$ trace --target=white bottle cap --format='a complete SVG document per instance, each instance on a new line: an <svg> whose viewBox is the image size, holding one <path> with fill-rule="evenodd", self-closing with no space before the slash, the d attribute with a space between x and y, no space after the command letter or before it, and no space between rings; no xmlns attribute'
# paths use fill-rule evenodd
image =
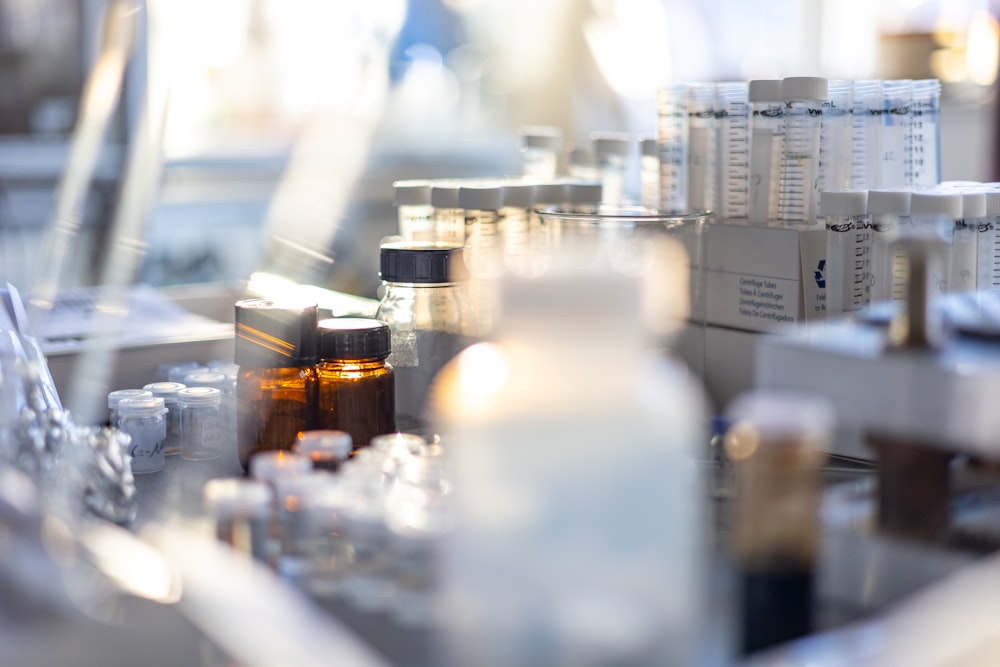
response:
<svg viewBox="0 0 1000 667"><path fill-rule="evenodd" d="M535 202L535 196L536 186L534 183L525 181L509 181L504 184L503 189L503 206L508 207L529 208L533 206Z"/></svg>
<svg viewBox="0 0 1000 667"><path fill-rule="evenodd" d="M567 184L563 182L552 181L535 184L535 203L542 206L553 205L560 205L567 201L568 197L567 190Z"/></svg>
<svg viewBox="0 0 1000 667"><path fill-rule="evenodd" d="M828 94L828 83L827 79L819 77L787 77L782 80L782 98L786 101L807 100L822 101L826 101Z"/></svg>
<svg viewBox="0 0 1000 667"><path fill-rule="evenodd" d="M941 181L934 189L947 191L950 190L966 190L972 188L984 187L981 182L973 181L951 180L953 181Z"/></svg>
<svg viewBox="0 0 1000 667"><path fill-rule="evenodd" d="M875 189L868 192L868 212L873 215L897 215L902 216L909 215L911 191L900 189Z"/></svg>
<svg viewBox="0 0 1000 667"><path fill-rule="evenodd" d="M223 373L211 371L195 371L184 376L183 383L188 387L221 387L225 385L226 381L226 377Z"/></svg>
<svg viewBox="0 0 1000 667"><path fill-rule="evenodd" d="M1000 190L991 190L986 193L986 215L990 217L1000 217Z"/></svg>
<svg viewBox="0 0 1000 667"><path fill-rule="evenodd" d="M436 208L443 209L455 209L460 208L458 201L460 187L459 183L451 182L436 181L431 183L431 205Z"/></svg>
<svg viewBox="0 0 1000 667"><path fill-rule="evenodd" d="M526 148L536 148L556 152L561 150L563 136L560 128L551 126L526 126L519 129L519 134L521 141L521 145Z"/></svg>
<svg viewBox="0 0 1000 667"><path fill-rule="evenodd" d="M206 510L217 517L226 518L240 517L245 518L263 518L269 514L273 496L271 489L264 482L244 479L231 478L210 480L204 485L203 496Z"/></svg>
<svg viewBox="0 0 1000 667"><path fill-rule="evenodd" d="M658 149L657 140L654 138L640 138L640 147L641 155L648 157L658 157Z"/></svg>
<svg viewBox="0 0 1000 667"><path fill-rule="evenodd" d="M400 206L425 206L431 204L431 185L430 181L422 180L400 180L393 183L395 205Z"/></svg>
<svg viewBox="0 0 1000 667"><path fill-rule="evenodd" d="M190 387L183 389L177 393L176 400L179 407L198 407L203 406L212 407L221 405L222 393L218 388L203 386L201 387Z"/></svg>
<svg viewBox="0 0 1000 667"><path fill-rule="evenodd" d="M497 210L503 206L503 184L491 184L463 185L459 188L458 207L467 210Z"/></svg>
<svg viewBox="0 0 1000 667"><path fill-rule="evenodd" d="M782 92L782 80L772 79L766 79L764 80L750 80L748 87L748 101L752 103L755 102L779 102L783 101Z"/></svg>
<svg viewBox="0 0 1000 667"><path fill-rule="evenodd" d="M864 215L868 212L868 190L854 190L844 189L842 190L825 190L820 193L820 214L827 217L840 217Z"/></svg>
<svg viewBox="0 0 1000 667"><path fill-rule="evenodd" d="M931 192L923 191L911 193L910 210L911 216L943 216L953 219L962 218L962 194L953 192Z"/></svg>
<svg viewBox="0 0 1000 667"><path fill-rule="evenodd" d="M151 397L154 395L151 390L145 389L125 389L113 391L108 394L108 408L113 410L117 408L121 400L131 398Z"/></svg>
<svg viewBox="0 0 1000 667"><path fill-rule="evenodd" d="M301 432L298 436L294 449L295 452L314 460L325 460L329 459L340 461L347 459L353 448L353 440L351 434L337 430L312 430Z"/></svg>
<svg viewBox="0 0 1000 667"><path fill-rule="evenodd" d="M601 182L597 181L570 181L567 185L567 200L572 204L577 205L600 204L602 199L603 186Z"/></svg>
<svg viewBox="0 0 1000 667"><path fill-rule="evenodd" d="M986 217L987 213L986 191L962 191L962 218L971 219Z"/></svg>
<svg viewBox="0 0 1000 667"><path fill-rule="evenodd" d="M252 477L267 482L272 482L277 478L304 474L312 471L312 461L308 458L289 451L266 451L255 454L250 461L250 473Z"/></svg>
<svg viewBox="0 0 1000 667"><path fill-rule="evenodd" d="M595 156L599 159L612 156L624 157L628 156L630 141L628 134L618 133L593 133L591 136Z"/></svg>
<svg viewBox="0 0 1000 667"><path fill-rule="evenodd" d="M124 398L119 401L117 408L120 417L154 417L166 413L164 398L151 396L145 396L143 397Z"/></svg>
<svg viewBox="0 0 1000 667"><path fill-rule="evenodd" d="M185 384L178 382L154 382L144 386L143 389L150 392L153 396L160 397L164 399L165 404L169 405L174 403L176 399L176 394L181 390L186 388Z"/></svg>

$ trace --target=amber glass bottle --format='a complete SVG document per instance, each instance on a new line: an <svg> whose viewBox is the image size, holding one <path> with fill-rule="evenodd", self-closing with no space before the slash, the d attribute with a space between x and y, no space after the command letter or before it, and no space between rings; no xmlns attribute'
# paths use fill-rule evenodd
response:
<svg viewBox="0 0 1000 667"><path fill-rule="evenodd" d="M315 414L317 379L315 366L316 354L317 309L315 305L305 307L284 305L268 300L237 301L235 312L235 361L240 367L237 382L237 446L240 463L246 469L252 456L258 452L274 450L291 450L298 433L315 427Z"/></svg>
<svg viewBox="0 0 1000 667"><path fill-rule="evenodd" d="M319 429L343 431L351 435L355 449L368 445L374 436L395 431L395 381L393 368L385 361L390 352L390 331L388 325L378 320L359 318L332 318L319 322L319 362L317 366L319 381Z"/></svg>

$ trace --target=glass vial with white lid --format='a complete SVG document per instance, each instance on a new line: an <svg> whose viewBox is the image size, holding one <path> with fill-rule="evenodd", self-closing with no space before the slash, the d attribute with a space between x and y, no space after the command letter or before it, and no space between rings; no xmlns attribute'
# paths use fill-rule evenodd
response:
<svg viewBox="0 0 1000 667"><path fill-rule="evenodd" d="M643 207L654 210L658 209L660 204L659 183L660 179L658 150L656 138L640 138L641 184L641 202Z"/></svg>
<svg viewBox="0 0 1000 667"><path fill-rule="evenodd" d="M894 243L909 224L910 204L911 191L900 189L873 189L868 192L868 209L872 224L873 238L871 293L870 299L872 303L891 300L901 300L905 298L907 274L907 254Z"/></svg>
<svg viewBox="0 0 1000 667"><path fill-rule="evenodd" d="M592 133L591 138L602 185L601 204L624 205L626 198L626 176L628 165L629 150L631 142L627 134L619 133Z"/></svg>
<svg viewBox="0 0 1000 667"><path fill-rule="evenodd" d="M388 361L395 373L397 429L418 430L423 423L423 414L429 386L441 367L465 347L469 339L466 335L470 314L465 304L464 287L465 266L462 247L448 244L420 244L390 243L382 245L380 252L381 276L385 290L375 316L390 326L391 352Z"/></svg>
<svg viewBox="0 0 1000 667"><path fill-rule="evenodd" d="M113 426L117 425L119 416L118 411L118 406L122 399L133 398L152 397L153 393L149 390L145 389L126 389L116 390L109 393L107 398L107 402L109 413L109 424Z"/></svg>
<svg viewBox="0 0 1000 667"><path fill-rule="evenodd" d="M127 452L131 458L131 466L133 474L155 473L163 470L165 464L164 443L167 431L165 415L167 411L162 398L150 396L122 399L118 405L118 428L130 436L131 442Z"/></svg>
<svg viewBox="0 0 1000 667"><path fill-rule="evenodd" d="M222 410L222 391L213 387L189 387L177 392L177 407L180 413L181 425L182 458L189 460L210 460L218 458L221 454L225 443L225 422Z"/></svg>
<svg viewBox="0 0 1000 667"><path fill-rule="evenodd" d="M229 478L209 480L204 486L203 499L206 512L215 522L216 536L218 540L262 562L269 560L269 523L273 502L273 491L266 483L256 480Z"/></svg>
<svg viewBox="0 0 1000 667"><path fill-rule="evenodd" d="M962 217L962 194L957 192L921 191L912 193L910 201L911 227L917 233L936 237L946 244L947 260L930 262L928 279L930 287L935 293L945 293L950 290L952 242L955 230L955 221Z"/></svg>
<svg viewBox="0 0 1000 667"><path fill-rule="evenodd" d="M354 448L351 434L343 431L324 429L301 432L293 449L295 453L310 459L314 470L324 470L332 473L337 471L342 463L350 458Z"/></svg>
<svg viewBox="0 0 1000 667"><path fill-rule="evenodd" d="M464 244L466 231L465 226L465 214L459 203L459 193L461 186L458 181L431 181L431 204L433 209L432 213L435 231L434 242Z"/></svg>
<svg viewBox="0 0 1000 667"><path fill-rule="evenodd" d="M546 179L554 178L558 172L558 159L563 145L563 135L560 128L548 126L527 126L520 129L520 149L522 157L522 175L535 178Z"/></svg>
<svg viewBox="0 0 1000 667"><path fill-rule="evenodd" d="M827 233L826 254L826 315L831 318L858 311L869 302L869 292L872 234L867 213L867 190L823 190L820 201L821 213L825 220Z"/></svg>
<svg viewBox="0 0 1000 667"><path fill-rule="evenodd" d="M163 398L167 413L167 434L164 449L165 456L173 456L181 453L180 424L180 415L176 405L176 398L177 392L185 388L185 384L178 382L154 382L144 386L143 389L149 391L151 395Z"/></svg>
<svg viewBox="0 0 1000 667"><path fill-rule="evenodd" d="M748 223L762 225L780 218L779 199L784 131L784 104L781 90L782 80L751 80L748 85L748 97L751 109L750 150L750 159L748 193Z"/></svg>
<svg viewBox="0 0 1000 667"><path fill-rule="evenodd" d="M431 203L431 182L424 180L402 180L393 182L394 200L397 210L399 234L406 241L434 241L436 237L435 225L433 217L433 207Z"/></svg>
<svg viewBox="0 0 1000 667"><path fill-rule="evenodd" d="M955 220L950 267L949 291L954 292L974 291L979 289L979 262L980 222L986 218L986 193L978 189L962 189L962 217Z"/></svg>
<svg viewBox="0 0 1000 667"><path fill-rule="evenodd" d="M779 214L784 224L791 226L803 224L814 225L818 218L819 192L817 188L819 173L821 128L823 117L823 106L828 94L828 84L826 79L818 77L789 77L782 80L782 96L785 103L783 144L779 193Z"/></svg>

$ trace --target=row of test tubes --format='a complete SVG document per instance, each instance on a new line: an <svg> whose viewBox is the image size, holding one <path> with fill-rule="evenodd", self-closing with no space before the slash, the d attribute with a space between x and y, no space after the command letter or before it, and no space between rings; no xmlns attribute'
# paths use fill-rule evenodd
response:
<svg viewBox="0 0 1000 667"><path fill-rule="evenodd" d="M752 224L815 224L819 219L819 192L846 188L869 189L934 186L940 181L939 132L940 83L936 80L829 80L818 77L790 77L780 80L757 80L746 82L672 84L658 89L657 148L660 178L659 208L669 212L713 210L721 220L746 220Z"/></svg>
<svg viewBox="0 0 1000 667"><path fill-rule="evenodd" d="M1000 220L1000 183L980 183L955 181L924 189L849 189L824 191L821 196L821 212L827 228L826 280L828 317L852 313L871 303L903 299L906 282L907 260L895 242L902 237L917 236L936 238L946 250L931 278L933 289L940 293L1000 289L1000 236L996 233Z"/></svg>

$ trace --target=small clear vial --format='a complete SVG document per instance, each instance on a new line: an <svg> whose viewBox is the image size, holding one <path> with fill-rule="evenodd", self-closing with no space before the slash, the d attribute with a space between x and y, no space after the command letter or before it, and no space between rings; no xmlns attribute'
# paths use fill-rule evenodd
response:
<svg viewBox="0 0 1000 667"><path fill-rule="evenodd" d="M282 477L275 480L273 485L280 550L278 561L278 570L283 576L294 580L308 574L309 566L309 550L310 530L306 499L313 494L334 484L336 478L326 472L311 472L300 475Z"/></svg>
<svg viewBox="0 0 1000 667"><path fill-rule="evenodd" d="M131 440L127 452L131 459L131 467L133 474L155 473L163 470L165 465L164 442L166 438L166 410L163 399L158 397L149 397L124 398L118 404L118 428L130 436Z"/></svg>
<svg viewBox="0 0 1000 667"><path fill-rule="evenodd" d="M591 135L594 153L599 171L602 184L602 196L600 204L621 205L625 203L626 194L625 188L630 142L628 134L612 133L595 133Z"/></svg>
<svg viewBox="0 0 1000 667"><path fill-rule="evenodd" d="M543 179L552 179L558 174L558 157L562 149L563 137L561 129L549 126L528 126L520 129L520 148L522 156L522 175Z"/></svg>
<svg viewBox="0 0 1000 667"><path fill-rule="evenodd" d="M119 416L118 411L118 406L121 400L131 398L153 397L153 393L147 389L123 389L110 392L107 398L107 402L109 413L109 424L113 426L117 426Z"/></svg>
<svg viewBox="0 0 1000 667"><path fill-rule="evenodd" d="M436 242L447 243L464 244L466 231L465 213L459 203L459 193L461 186L458 181L431 181L431 200Z"/></svg>
<svg viewBox="0 0 1000 667"><path fill-rule="evenodd" d="M203 489L203 498L206 512L214 521L218 540L262 562L268 561L269 525L273 502L273 493L271 488L260 480L234 479L210 479Z"/></svg>
<svg viewBox="0 0 1000 667"><path fill-rule="evenodd" d="M353 439L349 433L337 430L313 430L300 433L293 449L294 452L311 460L314 469L327 471L332 473L337 471L342 463L351 457L353 449Z"/></svg>
<svg viewBox="0 0 1000 667"><path fill-rule="evenodd" d="M181 453L180 419L180 414L176 405L176 396L178 391L186 388L185 384L178 382L154 382L144 386L143 389L149 391L153 395L163 399L167 412L167 433L164 452L166 456L173 456Z"/></svg>
<svg viewBox="0 0 1000 667"><path fill-rule="evenodd" d="M763 225L780 219L779 194L784 132L784 105L780 80L753 80L748 83L748 97L751 109L750 150L750 162L748 192L748 223L758 225Z"/></svg>
<svg viewBox="0 0 1000 667"><path fill-rule="evenodd" d="M436 237L435 225L433 215L434 210L431 201L431 182L424 180L401 180L393 183L394 199L397 211L399 234L404 240L433 242Z"/></svg>
<svg viewBox="0 0 1000 667"><path fill-rule="evenodd" d="M821 213L825 219L827 233L826 256L826 305L827 317L837 317L860 310L869 301L869 293L872 234L867 213L867 190L823 190L820 201Z"/></svg>
<svg viewBox="0 0 1000 667"><path fill-rule="evenodd" d="M650 209L658 209L660 201L659 185L660 179L658 150L656 138L640 138L641 169L641 202L643 207Z"/></svg>
<svg viewBox="0 0 1000 667"><path fill-rule="evenodd" d="M873 237L871 271L871 303L904 299L907 279L907 262L906 253L894 244L902 231L909 225L910 203L911 191L902 189L872 189L868 195L868 208L872 224Z"/></svg>
<svg viewBox="0 0 1000 667"><path fill-rule="evenodd" d="M782 80L782 96L785 102L783 144L779 193L779 214L784 224L791 226L802 224L815 224L818 218L820 146L823 106L828 94L828 84L826 79L817 77L789 77Z"/></svg>
<svg viewBox="0 0 1000 667"><path fill-rule="evenodd" d="M225 422L222 410L222 392L216 387L188 387L177 392L177 407L180 413L181 430L182 458L188 460L211 460L220 457L225 441Z"/></svg>

